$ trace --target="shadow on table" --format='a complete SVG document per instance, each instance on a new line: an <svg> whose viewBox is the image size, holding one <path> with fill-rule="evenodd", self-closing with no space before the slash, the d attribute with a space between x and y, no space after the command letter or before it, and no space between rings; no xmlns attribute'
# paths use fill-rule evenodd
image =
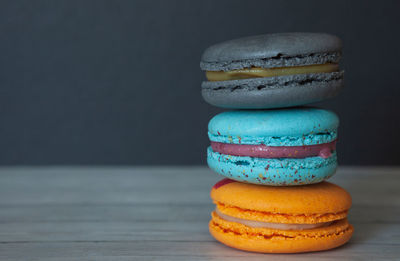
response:
<svg viewBox="0 0 400 261"><path fill-rule="evenodd" d="M379 242L385 234L384 231L390 228L390 224L397 221L399 213L394 213L393 208L390 204L395 193L390 193L391 189L397 189L398 184L393 184L393 173L384 170L371 172L367 173L363 173L356 169L353 171L350 169L345 172L338 175L347 175L348 178L342 179L339 185L343 186L352 195L353 203L348 216L349 221L354 227L354 233L352 238L347 245L342 246L343 249L354 246L352 244L364 244L368 242ZM332 183L336 183L334 179Z"/></svg>

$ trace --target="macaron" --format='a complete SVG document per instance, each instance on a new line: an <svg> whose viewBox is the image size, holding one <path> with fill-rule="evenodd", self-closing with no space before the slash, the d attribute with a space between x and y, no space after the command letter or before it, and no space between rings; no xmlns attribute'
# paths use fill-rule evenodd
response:
<svg viewBox="0 0 400 261"><path fill-rule="evenodd" d="M343 188L328 182L323 182L316 184L292 187L284 187L262 186L237 182L229 179L223 179L212 187L211 197L217 207L212 213L212 218L209 224L210 233L215 239L228 246L242 250L266 253L292 253L316 251L331 249L344 244L350 239L353 233L353 227L348 223L347 215L351 205L351 197Z"/></svg>
<svg viewBox="0 0 400 261"><path fill-rule="evenodd" d="M258 184L278 186L301 185L321 182L334 174L337 167L336 144L339 119L333 112L321 109L308 107L297 107L299 108L264 110L239 110L223 112L213 117L208 124L208 134L211 144L207 151L207 161L210 168L216 172L228 178L243 182Z"/></svg>
<svg viewBox="0 0 400 261"><path fill-rule="evenodd" d="M212 46L206 49L201 58L200 68L206 72L207 81L202 82L202 96L209 103L216 106L226 108L251 109L263 109L296 106L321 101L336 96L343 86L343 78L344 72L340 71L338 63L341 57L342 43L337 36L321 33L278 33L247 37L223 42Z"/></svg>

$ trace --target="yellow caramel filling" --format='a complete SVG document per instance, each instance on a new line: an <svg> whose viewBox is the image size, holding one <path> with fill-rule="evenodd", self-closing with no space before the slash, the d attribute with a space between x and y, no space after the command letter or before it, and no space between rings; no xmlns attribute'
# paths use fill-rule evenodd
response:
<svg viewBox="0 0 400 261"><path fill-rule="evenodd" d="M334 72L339 70L339 64L328 63L326 64L311 65L301 66L283 67L271 68L263 68L255 67L235 70L229 71L206 71L206 76L209 81L222 81L243 79L254 78L273 77L277 76L290 75L300 74L317 73L323 73Z"/></svg>

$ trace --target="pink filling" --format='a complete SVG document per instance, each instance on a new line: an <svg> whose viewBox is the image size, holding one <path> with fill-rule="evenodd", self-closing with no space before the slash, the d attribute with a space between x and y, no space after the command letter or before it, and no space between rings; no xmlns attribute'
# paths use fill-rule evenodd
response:
<svg viewBox="0 0 400 261"><path fill-rule="evenodd" d="M302 146L267 146L262 144L258 145L236 144L231 144L216 142L211 141L211 146L213 151L228 155L239 156L246 156L262 158L304 158L308 157L319 156L323 158L327 158L331 156L332 152L336 150L336 140L330 143Z"/></svg>
<svg viewBox="0 0 400 261"><path fill-rule="evenodd" d="M215 189L217 189L225 185L236 181L226 178L225 178L216 183L213 187Z"/></svg>
<svg viewBox="0 0 400 261"><path fill-rule="evenodd" d="M312 229L321 227L325 227L330 225L334 222L333 221L313 224L304 224L282 223L274 223L258 221L248 220L229 216L222 213L217 209L215 209L216 214L221 218L227 221L231 222L235 222L247 226L255 228L266 228L284 230L301 230Z"/></svg>

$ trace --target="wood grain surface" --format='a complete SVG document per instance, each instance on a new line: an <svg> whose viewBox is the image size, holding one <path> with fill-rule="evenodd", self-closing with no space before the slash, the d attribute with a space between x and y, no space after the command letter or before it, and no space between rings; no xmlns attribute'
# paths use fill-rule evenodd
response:
<svg viewBox="0 0 400 261"><path fill-rule="evenodd" d="M287 260L400 260L400 168L379 167L341 167L331 181L347 189L353 197L353 205L348 219L355 227L355 234L349 243L342 247L329 251L313 253L284 255L258 254L235 250L218 243L209 235L207 226L213 206L209 196L210 187L221 178L204 167L20 167L16 168L4 167L0 169L0 260L101 260Z"/></svg>

